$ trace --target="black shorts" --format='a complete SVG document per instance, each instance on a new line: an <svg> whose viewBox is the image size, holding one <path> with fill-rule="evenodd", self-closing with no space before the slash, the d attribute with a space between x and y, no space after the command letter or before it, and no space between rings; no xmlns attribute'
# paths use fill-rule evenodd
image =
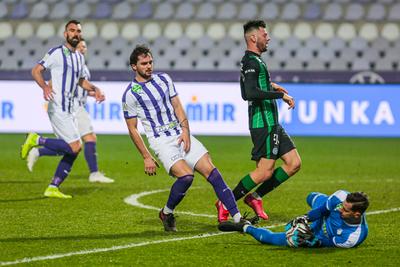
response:
<svg viewBox="0 0 400 267"><path fill-rule="evenodd" d="M251 138L254 146L252 150L252 160L257 161L263 158L276 160L288 152L296 148L294 143L290 137L280 125L276 125L271 127L265 128L250 129Z"/></svg>

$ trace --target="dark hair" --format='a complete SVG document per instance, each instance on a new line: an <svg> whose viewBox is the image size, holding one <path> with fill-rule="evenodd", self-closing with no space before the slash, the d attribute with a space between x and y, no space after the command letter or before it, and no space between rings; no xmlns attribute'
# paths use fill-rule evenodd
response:
<svg viewBox="0 0 400 267"><path fill-rule="evenodd" d="M244 31L244 34L249 33L247 32L251 31L255 29L258 29L259 27L266 28L266 25L264 21L260 20L252 20L245 23L243 27Z"/></svg>
<svg viewBox="0 0 400 267"><path fill-rule="evenodd" d="M130 56L130 63L131 65L134 64L136 65L138 60L138 57L142 55L152 55L151 51L150 50L146 45L142 44L141 45L137 45L133 51Z"/></svg>
<svg viewBox="0 0 400 267"><path fill-rule="evenodd" d="M368 208L369 204L369 200L367 195L363 192L354 192L347 195L346 200L347 202L352 204L352 209L350 209L354 212L357 212L364 213L367 208Z"/></svg>
<svg viewBox="0 0 400 267"><path fill-rule="evenodd" d="M65 26L65 30L67 30L68 26L71 24L76 24L77 25L81 23L77 20L71 20L67 22Z"/></svg>

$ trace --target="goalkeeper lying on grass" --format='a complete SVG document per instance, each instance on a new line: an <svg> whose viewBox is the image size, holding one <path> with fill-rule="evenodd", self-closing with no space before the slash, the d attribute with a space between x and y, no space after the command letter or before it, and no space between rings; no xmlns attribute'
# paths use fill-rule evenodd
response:
<svg viewBox="0 0 400 267"><path fill-rule="evenodd" d="M368 228L364 212L368 208L369 204L368 198L366 194L362 192L358 192L350 193L344 190L340 190L329 196L321 193L310 193L307 197L307 203L312 209L305 215L297 217L286 225L285 232L275 233L267 229L254 227L246 221L235 223L228 221L220 223L218 227L220 231L235 231L247 233L251 235L261 243L282 246L299 247L332 247L351 248L359 245L366 239L368 232Z"/></svg>

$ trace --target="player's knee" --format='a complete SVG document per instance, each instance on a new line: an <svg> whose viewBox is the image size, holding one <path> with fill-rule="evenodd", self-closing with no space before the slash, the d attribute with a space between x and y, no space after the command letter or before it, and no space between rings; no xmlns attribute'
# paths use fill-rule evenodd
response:
<svg viewBox="0 0 400 267"><path fill-rule="evenodd" d="M314 198L319 194L316 192L312 192L309 194L308 195L306 199L307 204L311 207L312 207L312 205Z"/></svg>
<svg viewBox="0 0 400 267"><path fill-rule="evenodd" d="M301 166L302 162L301 164L301 159L299 158L295 158L291 161L290 162L289 167L290 171L290 175L292 175L296 173L300 170Z"/></svg>
<svg viewBox="0 0 400 267"><path fill-rule="evenodd" d="M93 133L89 133L91 134L88 134L84 136L82 137L84 138L82 138L84 142L96 142L97 140L97 136Z"/></svg>
<svg viewBox="0 0 400 267"><path fill-rule="evenodd" d="M73 153L76 154L77 154L81 151L82 147L80 142L78 141L76 142L72 142L74 143L69 144Z"/></svg>

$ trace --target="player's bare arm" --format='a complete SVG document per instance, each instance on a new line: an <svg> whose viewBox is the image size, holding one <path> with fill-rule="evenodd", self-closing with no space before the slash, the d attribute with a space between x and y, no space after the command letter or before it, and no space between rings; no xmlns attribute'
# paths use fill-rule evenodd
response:
<svg viewBox="0 0 400 267"><path fill-rule="evenodd" d="M144 170L146 174L150 176L152 175L156 175L156 170L159 166L158 162L155 160L149 151L144 142L137 128L137 118L131 118L125 120L129 131L129 134L131 138L137 149L142 156L144 161Z"/></svg>
<svg viewBox="0 0 400 267"><path fill-rule="evenodd" d="M189 121L188 121L184 110L180 100L178 96L176 96L171 99L171 102L174 108L175 112L176 115L178 119L182 129L182 133L178 140L179 144L180 145L183 141L184 145L184 150L186 153L189 152L191 144L190 143L190 134Z"/></svg>
<svg viewBox="0 0 400 267"><path fill-rule="evenodd" d="M45 81L42 74L45 69L42 65L38 64L32 69L31 73L33 75L32 76L38 85L42 88L43 92L43 96L46 101L52 100L54 97L55 92L52 89Z"/></svg>
<svg viewBox="0 0 400 267"><path fill-rule="evenodd" d="M288 91L283 87L278 84L277 84L273 82L271 82L271 85L275 91L282 92L286 94L288 94Z"/></svg>
<svg viewBox="0 0 400 267"><path fill-rule="evenodd" d="M105 96L101 89L97 87L86 79L81 78L79 81L79 84L81 87L89 92L94 92L94 96L97 102L100 103L104 101L105 100Z"/></svg>
<svg viewBox="0 0 400 267"><path fill-rule="evenodd" d="M284 94L284 95L282 99L283 99L283 101L289 105L289 109L294 109L295 107L295 102L294 98L289 95L285 93Z"/></svg>

